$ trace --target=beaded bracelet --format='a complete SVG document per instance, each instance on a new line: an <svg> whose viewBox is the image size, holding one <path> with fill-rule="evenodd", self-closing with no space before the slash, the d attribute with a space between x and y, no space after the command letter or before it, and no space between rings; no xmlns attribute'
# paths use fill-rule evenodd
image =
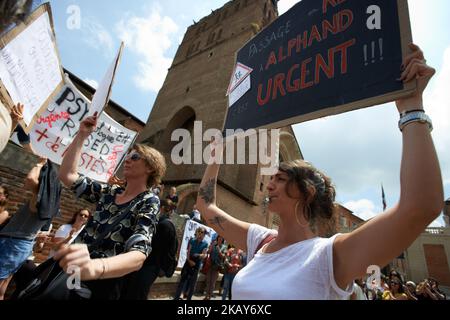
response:
<svg viewBox="0 0 450 320"><path fill-rule="evenodd" d="M399 121L398 124L400 131L403 131L404 127L413 122L425 123L428 125L429 131L433 130L432 122L428 115L427 115L422 111L414 111L416 112L411 112L402 116Z"/></svg>
<svg viewBox="0 0 450 320"><path fill-rule="evenodd" d="M422 109L413 109L411 110L407 110L400 113L400 118L401 118L407 114L415 112L421 112L425 113L426 112Z"/></svg>

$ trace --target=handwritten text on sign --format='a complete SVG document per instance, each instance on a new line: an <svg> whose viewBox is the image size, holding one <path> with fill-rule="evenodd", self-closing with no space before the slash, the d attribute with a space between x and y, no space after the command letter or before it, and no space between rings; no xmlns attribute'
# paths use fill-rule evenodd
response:
<svg viewBox="0 0 450 320"><path fill-rule="evenodd" d="M238 98L229 109L225 129L243 129L290 124L301 121L349 110L343 108L336 110L340 105L355 109L382 102L390 94L406 94L403 84L395 80L400 76L400 66L402 62L402 41L399 18L400 10L398 6L403 0L395 1L373 0L302 0L251 40L238 53L236 62L252 69L250 90Z"/></svg>
<svg viewBox="0 0 450 320"><path fill-rule="evenodd" d="M87 117L90 105L90 101L85 97L66 79L66 83L61 92L37 120L30 133L32 145L37 153L48 158L54 162L60 164L66 151L79 129L80 122ZM113 175L122 159L135 139L136 133L124 127L103 112L99 118L96 130L86 139L79 164L79 173L86 175L96 180L105 182Z"/></svg>
<svg viewBox="0 0 450 320"><path fill-rule="evenodd" d="M56 47L52 37L53 32L50 23L49 14L45 12L0 51L0 77L14 103L20 103L24 104L24 121L27 126L30 124L34 116L63 80Z"/></svg>

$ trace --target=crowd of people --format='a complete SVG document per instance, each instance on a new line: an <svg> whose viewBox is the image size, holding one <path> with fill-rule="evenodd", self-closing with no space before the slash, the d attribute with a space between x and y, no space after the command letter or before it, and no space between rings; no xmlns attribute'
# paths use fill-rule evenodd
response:
<svg viewBox="0 0 450 320"><path fill-rule="evenodd" d="M362 279L356 279L353 285L353 292L349 297L350 300L411 300L415 301L420 300L446 300L446 294L439 288L439 284L437 280L433 278L424 279L417 284L412 281L405 281L405 278L397 271L394 269L390 271L388 276L382 274L378 282L377 279L373 279L370 284Z"/></svg>
<svg viewBox="0 0 450 320"><path fill-rule="evenodd" d="M337 299L434 300L446 298L435 279L428 278L416 285L394 273L369 287L360 280L369 265L386 265L415 240L420 234L441 212L443 204L443 190L439 165L430 133L431 124L424 111L422 95L435 70L427 65L421 48L411 44L410 53L399 68L400 81L417 81L416 94L396 101L400 119L399 127L403 138L400 201L353 232L325 237L321 232L333 218L336 192L330 178L306 161L298 160L281 163L278 172L272 176L268 185L268 209L280 216L280 224L277 230L239 220L216 206L216 184L223 147L219 136L212 143L214 161L208 165L199 188L197 202L189 218L207 224L219 234L210 245L204 240L206 229L200 226L188 244L186 258L174 299L191 299L196 287L199 272L206 264L206 300L211 298L220 271L224 274L222 299L230 298L242 300L291 299ZM59 170L48 159L42 159L28 172L23 188L30 193L29 199L13 214L7 210L8 187L0 185L0 299L2 299L13 276L26 262L40 238L48 239L52 246L51 257L66 274L71 274L74 265L89 295L80 296L78 291L65 287L66 297L72 299L146 299L153 283L160 276L172 276L176 263L176 228L170 220L179 200L174 186L165 198L162 182L166 169L165 157L157 150L145 145L135 144L125 158L123 166L123 181L100 183L78 173L78 166L85 141L96 130L98 114L84 118L73 141L67 149ZM74 213L73 219L52 234L50 226L53 219L59 215L61 184L65 185L74 195L95 205L95 211L84 209ZM0 104L0 153L22 117L23 106L19 104L9 111ZM10 12L0 15L0 28L24 17L26 7L5 6ZM46 298L61 299L60 291L49 292ZM224 249L225 240L229 245Z"/></svg>

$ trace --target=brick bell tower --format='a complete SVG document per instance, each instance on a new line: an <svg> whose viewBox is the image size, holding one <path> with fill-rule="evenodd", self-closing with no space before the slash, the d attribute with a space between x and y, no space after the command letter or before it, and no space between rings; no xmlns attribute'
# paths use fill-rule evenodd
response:
<svg viewBox="0 0 450 320"><path fill-rule="evenodd" d="M210 128L223 129L228 106L226 93L235 62L235 54L244 44L278 16L277 0L234 0L227 3L188 28L181 43L162 87L159 92L147 123L139 138L139 142L155 147L165 155L168 166L164 181L167 192L168 186L176 186L179 196L178 213L189 213L195 201L198 188L206 166L202 164L176 165L171 160L171 149L180 142L171 142L172 132L179 127L189 130L193 138L194 121L202 121L203 132ZM267 178L259 174L259 165L222 165L219 175L217 194L217 200L220 207L240 219L265 225L271 227L273 222L262 206ZM301 153L291 127L282 129L280 145L280 156L285 160L301 158ZM191 158L193 162L195 147L191 139ZM206 142L198 149L203 152Z"/></svg>

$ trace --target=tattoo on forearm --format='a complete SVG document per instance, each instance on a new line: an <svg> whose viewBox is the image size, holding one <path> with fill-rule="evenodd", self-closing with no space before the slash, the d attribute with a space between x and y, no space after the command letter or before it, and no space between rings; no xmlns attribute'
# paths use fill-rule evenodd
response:
<svg viewBox="0 0 450 320"><path fill-rule="evenodd" d="M204 186L200 187L199 192L199 194L206 203L206 204L210 204L214 202L214 190L216 182L217 181L213 178L206 182Z"/></svg>
<svg viewBox="0 0 450 320"><path fill-rule="evenodd" d="M208 220L208 225L217 225L223 230L225 230L221 223L222 221L222 223L226 221L226 219L225 218L216 216L216 217L213 218Z"/></svg>

